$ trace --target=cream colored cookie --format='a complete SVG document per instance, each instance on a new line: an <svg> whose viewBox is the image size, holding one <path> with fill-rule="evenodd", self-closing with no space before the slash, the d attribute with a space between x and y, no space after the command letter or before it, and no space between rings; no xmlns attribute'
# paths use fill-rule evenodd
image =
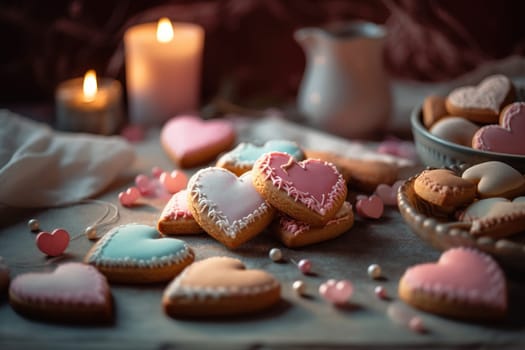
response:
<svg viewBox="0 0 525 350"><path fill-rule="evenodd" d="M507 164L499 161L490 161L475 165L465 170L462 175L462 178L477 185L477 193L481 198L496 197L501 197L512 198L525 193L525 179L522 174Z"/></svg>
<svg viewBox="0 0 525 350"><path fill-rule="evenodd" d="M448 114L446 108L445 101L447 100L443 97L438 95L428 95L424 100L422 109L423 115L423 123L427 129L428 129L438 121L444 117Z"/></svg>
<svg viewBox="0 0 525 350"><path fill-rule="evenodd" d="M193 217L188 202L188 195L187 190L183 190L174 194L170 199L164 208L157 223L157 228L160 233L167 235L174 235L197 234L203 232L202 228L201 228Z"/></svg>
<svg viewBox="0 0 525 350"><path fill-rule="evenodd" d="M434 124L430 129L430 133L444 140L464 146L471 147L472 139L473 136L479 128L477 125L462 117L457 117L450 116L443 118Z"/></svg>

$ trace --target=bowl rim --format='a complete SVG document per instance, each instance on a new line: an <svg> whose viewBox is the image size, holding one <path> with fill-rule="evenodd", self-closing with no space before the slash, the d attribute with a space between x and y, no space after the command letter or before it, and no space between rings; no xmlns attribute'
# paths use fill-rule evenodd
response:
<svg viewBox="0 0 525 350"><path fill-rule="evenodd" d="M418 104L411 112L411 122L412 130L415 130L426 138L434 142L457 152L465 153L469 156L480 156L497 158L501 161L518 161L525 162L525 155L516 155L512 154L478 150L473 148L457 144L440 138L430 133L428 129L422 124L422 104Z"/></svg>

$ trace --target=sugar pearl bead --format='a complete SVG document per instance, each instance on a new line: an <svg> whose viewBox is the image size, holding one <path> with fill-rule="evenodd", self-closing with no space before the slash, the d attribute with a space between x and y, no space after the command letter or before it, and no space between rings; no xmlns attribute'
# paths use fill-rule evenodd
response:
<svg viewBox="0 0 525 350"><path fill-rule="evenodd" d="M88 226L85 230L84 232L88 239L93 240L97 238L97 232L96 227L92 226Z"/></svg>
<svg viewBox="0 0 525 350"><path fill-rule="evenodd" d="M31 219L28 221L28 225L29 229L33 232L36 232L40 230L40 224L38 220L36 219Z"/></svg>
<svg viewBox="0 0 525 350"><path fill-rule="evenodd" d="M381 268L378 264L372 264L368 267L367 272L370 278L375 279L376 279L380 278L382 273Z"/></svg>
<svg viewBox="0 0 525 350"><path fill-rule="evenodd" d="M310 273L312 265L309 259L301 259L298 263L297 265L300 271L304 274L306 274Z"/></svg>
<svg viewBox="0 0 525 350"><path fill-rule="evenodd" d="M297 281L294 281L292 286L294 290L297 294L302 295L305 293L306 289L306 285L303 281L299 280L295 280Z"/></svg>
<svg viewBox="0 0 525 350"><path fill-rule="evenodd" d="M408 324L408 325L410 329L411 330L418 333L423 333L426 331L425 327L421 318L417 316L415 316L411 318Z"/></svg>
<svg viewBox="0 0 525 350"><path fill-rule="evenodd" d="M269 253L269 256L272 261L276 262L281 260L282 258L282 253L280 249L278 248L272 248Z"/></svg>
<svg viewBox="0 0 525 350"><path fill-rule="evenodd" d="M374 290L375 295L379 298L381 299L385 299L387 298L387 294L386 289L382 286L376 286Z"/></svg>

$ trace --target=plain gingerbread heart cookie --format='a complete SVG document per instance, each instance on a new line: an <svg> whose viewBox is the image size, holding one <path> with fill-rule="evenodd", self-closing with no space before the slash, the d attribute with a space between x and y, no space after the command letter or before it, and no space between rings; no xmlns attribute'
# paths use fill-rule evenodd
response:
<svg viewBox="0 0 525 350"><path fill-rule="evenodd" d="M469 147L471 147L473 135L480 129L477 125L462 117L454 117L445 117L434 124L430 129L430 133L444 140L457 144Z"/></svg>
<svg viewBox="0 0 525 350"><path fill-rule="evenodd" d="M232 123L226 120L215 120L207 121L195 116L188 116L184 115L175 117L171 119L163 126L160 137L162 146L168 155L180 166L184 168L189 168L206 163L212 160L219 154L230 149L233 145L235 141L235 132Z"/></svg>
<svg viewBox="0 0 525 350"><path fill-rule="evenodd" d="M274 277L265 271L246 269L245 265L239 260L227 257L213 257L195 263L185 269L181 275L168 285L163 296L163 306L166 313L173 317L202 316L220 316L244 314L257 312L269 308L280 301L280 284Z"/></svg>
<svg viewBox="0 0 525 350"><path fill-rule="evenodd" d="M193 217L208 234L229 248L235 248L259 234L271 223L275 211L255 189L252 183L252 173L248 172L239 177L224 168L210 167L201 170L192 176L188 185L188 199Z"/></svg>
<svg viewBox="0 0 525 350"><path fill-rule="evenodd" d="M253 168L253 183L258 192L273 206L293 218L300 221L305 222L313 226L322 227L338 212L346 198L347 192L345 181L334 165L320 160L313 159L297 162L290 155L279 152L272 152L264 155L258 159Z"/></svg>
<svg viewBox="0 0 525 350"><path fill-rule="evenodd" d="M162 234L169 235L174 235L197 234L203 232L202 228L198 224L191 212L188 201L188 193L186 189L174 194L167 203L164 208L157 223L157 228Z"/></svg>
<svg viewBox="0 0 525 350"><path fill-rule="evenodd" d="M505 278L501 269L491 257L479 251L468 248L453 248L444 252L437 263L428 263L414 266L406 270L399 283L399 297L409 304L422 310L437 314L456 318L474 320L487 320L500 319L506 314L507 306L507 291Z"/></svg>
<svg viewBox="0 0 525 350"><path fill-rule="evenodd" d="M512 198L520 195L525 192L525 179L522 174L507 164L499 161L488 161L470 167L463 172L462 178L477 185L477 193L481 198L496 197L501 197Z"/></svg>
<svg viewBox="0 0 525 350"><path fill-rule="evenodd" d="M53 321L72 322L108 322L112 316L112 306L110 290L106 278L93 267L79 263L67 263L59 266L52 273L28 273L17 276L11 283L9 293L10 303L17 312L28 317Z"/></svg>
<svg viewBox="0 0 525 350"><path fill-rule="evenodd" d="M428 95L424 100L422 108L423 116L423 123L427 129L430 129L432 125L433 125L442 118L446 116L448 113L446 109L445 98L441 96L437 95Z"/></svg>
<svg viewBox="0 0 525 350"><path fill-rule="evenodd" d="M499 125L488 125L479 129L473 136L471 144L473 148L485 151L512 154L525 155L525 103L521 102L516 102L505 107L500 116L499 121Z"/></svg>
<svg viewBox="0 0 525 350"><path fill-rule="evenodd" d="M268 152L277 151L289 154L296 160L299 161L303 160L305 156L301 148L295 142L284 140L271 140L260 146L254 145L250 143L240 143L237 147L221 156L218 160L216 166L224 168L234 173L239 176L252 169L255 162L259 157Z"/></svg>
<svg viewBox="0 0 525 350"><path fill-rule="evenodd" d="M513 102L515 98L515 90L510 80L505 75L494 75L486 78L476 86L459 87L450 92L446 101L446 107L450 115L461 116L475 122L484 123L497 123L501 110L508 104Z"/></svg>
<svg viewBox="0 0 525 350"><path fill-rule="evenodd" d="M167 237L162 238L155 228L147 225L137 224L127 224L112 229L100 240L93 246L84 259L86 263L93 265L107 277L109 281L121 283L156 283L170 280L181 272L185 267L193 262L194 254L191 248L182 240Z"/></svg>

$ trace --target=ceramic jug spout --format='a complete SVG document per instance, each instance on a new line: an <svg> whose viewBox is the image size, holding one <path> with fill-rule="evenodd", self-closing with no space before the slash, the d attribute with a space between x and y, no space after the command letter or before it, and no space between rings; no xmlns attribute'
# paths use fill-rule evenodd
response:
<svg viewBox="0 0 525 350"><path fill-rule="evenodd" d="M302 46L303 50L308 51L313 48L318 41L319 41L323 31L322 29L313 27L307 27L296 30L294 33L294 39Z"/></svg>

